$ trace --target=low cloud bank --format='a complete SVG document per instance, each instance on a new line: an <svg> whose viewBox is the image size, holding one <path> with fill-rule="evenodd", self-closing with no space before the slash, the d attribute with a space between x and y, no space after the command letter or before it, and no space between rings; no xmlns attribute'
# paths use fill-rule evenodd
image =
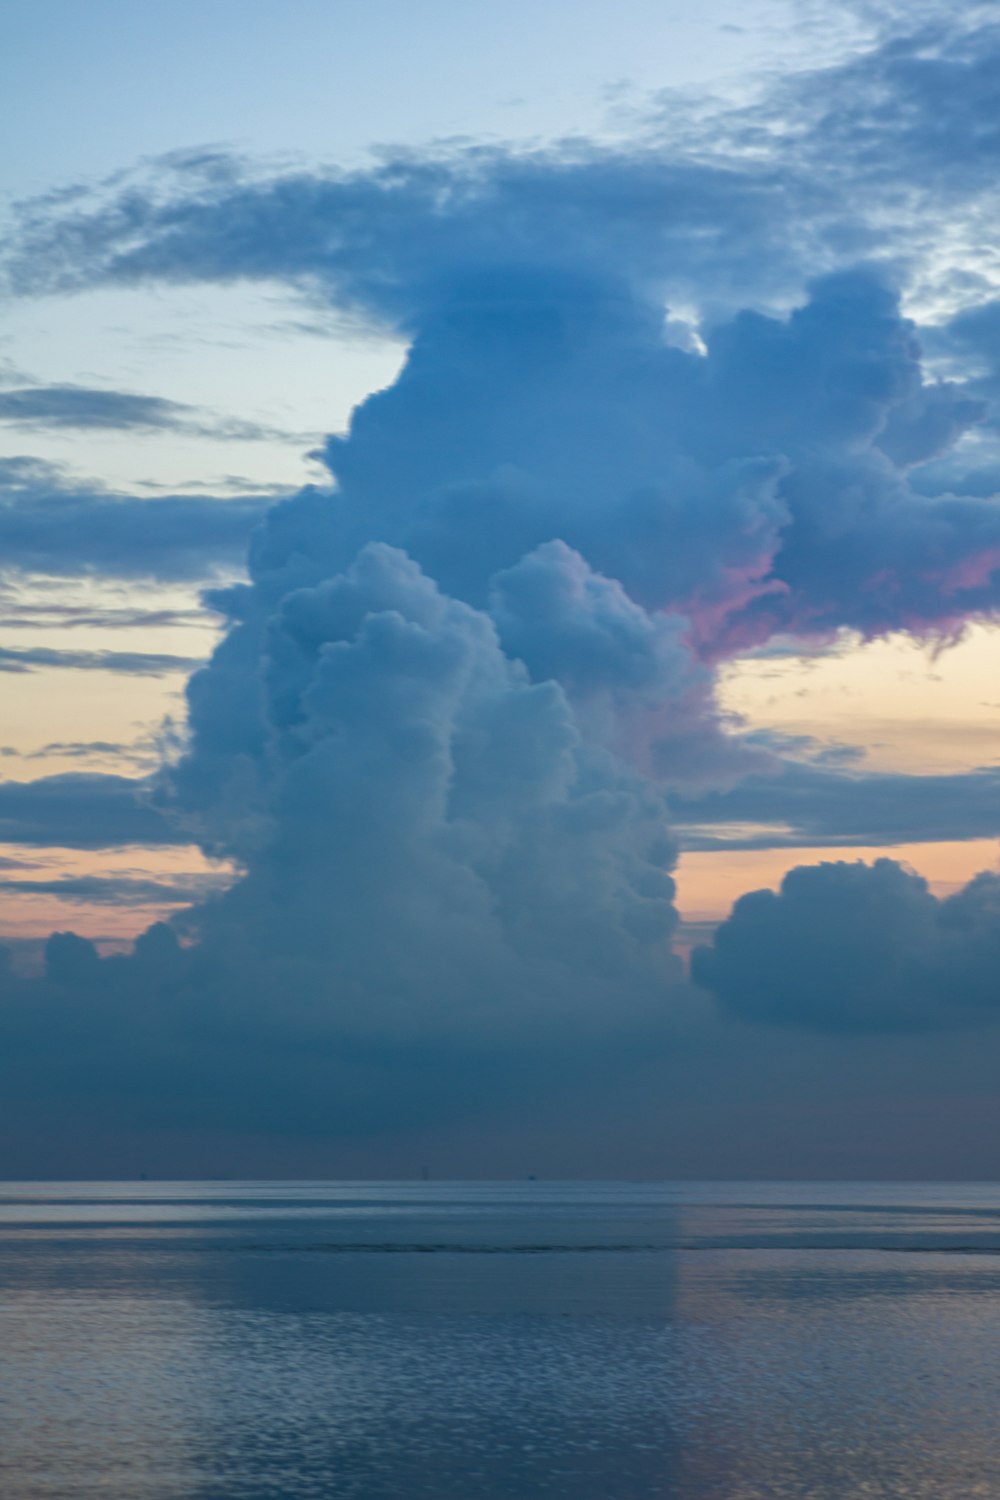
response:
<svg viewBox="0 0 1000 1500"><path fill-rule="evenodd" d="M931 894L925 880L890 859L879 859L872 865L842 862L796 868L786 876L779 891L759 890L738 899L728 919L716 931L711 946L694 950L692 975L736 1015L746 1021L834 1031L920 1030L993 1023L1000 1019L1000 874L982 873L952 897L940 899Z"/></svg>

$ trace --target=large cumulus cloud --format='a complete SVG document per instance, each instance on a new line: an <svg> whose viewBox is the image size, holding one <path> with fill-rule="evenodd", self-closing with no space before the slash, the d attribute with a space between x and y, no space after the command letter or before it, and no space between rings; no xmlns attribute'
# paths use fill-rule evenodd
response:
<svg viewBox="0 0 1000 1500"><path fill-rule="evenodd" d="M766 108L716 124L730 156L704 143L408 155L353 174L193 175L27 216L8 267L19 292L120 283L273 279L406 334L410 350L396 382L368 398L322 450L330 479L272 507L251 539L247 581L210 594L227 628L210 662L190 679L187 753L158 779L148 816L240 864L232 889L143 936L131 955L103 959L81 939L53 938L41 980L5 975L6 1057L34 1060L9 1082L16 1093L56 1036L58 1086L155 1115L274 1124L293 1115L310 1128L375 1128L659 1054L685 993L675 957L669 797L727 797L744 777L773 788L782 770L775 752L727 730L713 697L716 662L776 634L825 638L843 629L945 633L1000 604L1000 504L995 490L921 482L992 420L991 391L957 362L946 380L930 369L900 294L921 277L885 229L886 197L870 142L893 138L910 205L927 200L918 174L965 144L975 121L951 105L947 140L929 114L961 75L981 90L997 38L988 27L898 43L785 91L786 142L773 140ZM988 877L943 905L897 866L796 873L779 897L747 897L695 970L729 1010L753 1019L861 1029L993 1018L986 974L996 953L995 885ZM990 191L991 135L941 200L969 224ZM820 132L809 97L849 102L840 136L847 173L814 170ZM890 100L904 98L925 121L893 134ZM14 509L27 552L46 507Z"/></svg>
<svg viewBox="0 0 1000 1500"><path fill-rule="evenodd" d="M900 312L897 294L875 272L860 270L828 276L788 318L745 312L706 331L704 353L673 348L664 339L662 310L631 288L545 277L484 275L476 303L429 316L397 384L361 405L347 437L326 447L346 546L355 545L373 526L408 549L462 596L480 598L492 571L555 536L570 544L644 606L682 613L703 649L715 655L781 631L821 634L849 624L869 634L901 627L932 629L995 605L1000 506L992 497L925 496L909 484L909 468L936 457L979 420L986 408L961 386L926 379L916 329Z"/></svg>
<svg viewBox="0 0 1000 1500"><path fill-rule="evenodd" d="M439 1023L455 1034L519 1026L616 1025L622 1010L654 1011L673 966L669 953L672 846L666 835L663 802L652 787L582 740L561 689L552 680L533 684L522 666L504 655L488 617L445 596L402 553L374 543L343 576L288 594L270 625L266 711L268 743L257 777L258 792L240 805L261 807L261 820L235 835L247 841L248 876L204 919L209 933L235 927L280 965L294 959L336 979L342 1025L365 1032L425 1033Z"/></svg>
<svg viewBox="0 0 1000 1500"><path fill-rule="evenodd" d="M663 795L580 734L565 695L554 681L532 683L524 666L504 654L490 617L446 596L401 552L375 543L342 575L288 592L269 622L261 756L243 761L244 783L219 815L218 838L246 859L247 873L227 894L194 909L184 926L195 944L183 949L165 928L147 933L131 956L100 960L91 944L63 935L49 945L46 975L36 982L8 975L3 1021L11 1060L39 1021L64 1036L86 1029L88 1043L60 1065L65 1088L110 1097L142 1080L151 1102L184 1095L191 1118L203 1121L217 1106L199 1095L206 1068L226 1066L218 1087L241 1122L275 1114L358 1127L385 1111L427 1111L514 1079L663 1044L667 995L681 975L671 951L673 846L666 834Z"/></svg>

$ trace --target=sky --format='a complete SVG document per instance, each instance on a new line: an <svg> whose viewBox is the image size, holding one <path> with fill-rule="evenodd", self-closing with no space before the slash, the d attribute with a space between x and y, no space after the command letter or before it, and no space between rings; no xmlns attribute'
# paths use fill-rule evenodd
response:
<svg viewBox="0 0 1000 1500"><path fill-rule="evenodd" d="M980 1177L1000 1172L1000 923L997 611L1000 604L1000 256L996 253L1000 16L992 4L550 0L546 5L223 0L208 8L34 0L0 16L0 99L15 150L3 165L0 356L0 1007L4 1175L410 1175L429 1160L442 1175Z"/></svg>

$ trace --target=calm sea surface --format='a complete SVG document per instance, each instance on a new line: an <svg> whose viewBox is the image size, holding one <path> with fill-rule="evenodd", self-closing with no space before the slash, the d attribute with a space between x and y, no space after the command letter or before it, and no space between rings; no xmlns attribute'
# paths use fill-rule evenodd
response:
<svg viewBox="0 0 1000 1500"><path fill-rule="evenodd" d="M989 1185L875 1184L636 1184L0 1183L0 1492L6 1500L297 1500L321 1496L365 1500L658 1500L778 1500L1000 1496L1000 1188Z"/></svg>

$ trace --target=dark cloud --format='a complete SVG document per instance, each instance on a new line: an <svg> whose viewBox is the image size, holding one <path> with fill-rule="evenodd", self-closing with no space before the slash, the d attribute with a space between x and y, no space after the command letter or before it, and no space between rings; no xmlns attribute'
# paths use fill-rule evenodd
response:
<svg viewBox="0 0 1000 1500"><path fill-rule="evenodd" d="M929 13L913 7L893 22L880 7L880 31L872 46L852 49L846 59L777 80L763 100L731 118L732 139L792 169L810 169L824 185L858 201L892 207L900 217L895 228L916 229L919 245L944 219L971 204L981 211L981 194L993 194L1000 149L998 62L1000 55L1000 26L993 6L972 4L956 9L935 6ZM927 211L929 223L909 222Z"/></svg>
<svg viewBox="0 0 1000 1500"><path fill-rule="evenodd" d="M119 431L129 433L163 431L231 441L261 441L290 440L293 436L262 425L230 418L215 418L183 403L142 394L82 386L76 383L45 386L32 385L0 390L0 422L31 428Z"/></svg>
<svg viewBox="0 0 1000 1500"><path fill-rule="evenodd" d="M27 205L8 262L12 285L21 290L70 288L104 282L279 279L411 330L423 323L428 306L464 287L469 301L478 295L469 268L535 268L617 275L687 304L756 304L762 295L801 293L804 278L874 252L902 260L927 251L947 222L953 257L994 200L1000 138L997 84L1000 31L993 6L908 7L905 18L879 6L870 44L853 47L842 60L771 78L761 97L739 109L667 93L661 113L654 109L641 142L603 148L579 139L520 152L468 143L433 152L384 152L375 166L355 172L290 172L276 177L213 148L211 173L192 154L164 157L153 175ZM944 274L967 273L970 267L949 265Z"/></svg>
<svg viewBox="0 0 1000 1500"><path fill-rule="evenodd" d="M38 778L30 782L0 781L0 843L93 849L127 845L158 845L191 842L167 821L151 801L149 785L127 777L76 772Z"/></svg>
<svg viewBox="0 0 1000 1500"><path fill-rule="evenodd" d="M15 895L48 895L69 903L117 907L142 906L189 906L210 894L213 888L221 886L226 878L211 876L188 876L181 879L159 880L146 876L125 875L103 876L86 875L45 878L0 878L0 891Z"/></svg>
<svg viewBox="0 0 1000 1500"><path fill-rule="evenodd" d="M0 648L0 672L23 673L48 668L109 672L128 675L161 676L179 672L189 672L198 665L198 658L163 653L96 650L77 650L38 647L24 648Z"/></svg>
<svg viewBox="0 0 1000 1500"><path fill-rule="evenodd" d="M159 179L89 203L28 205L6 263L9 286L19 294L111 283L270 280L288 282L351 313L411 332L424 322L428 306L480 302L482 268L605 277L609 266L627 277L686 288L711 285L734 296L741 276L774 289L795 263L783 223L774 222L782 188L774 176L652 149L605 150L580 142L571 148L525 154L475 147L421 155L403 153L362 172L292 173L270 179L235 168L230 179L208 180L172 161L162 164ZM765 243L774 261L772 270L754 253Z"/></svg>
<svg viewBox="0 0 1000 1500"><path fill-rule="evenodd" d="M948 23L928 15L838 65L793 75L747 111L704 113L640 147L567 146L524 153L474 147L390 157L368 170L260 176L239 165L211 172L175 156L153 184L138 183L88 206L43 205L25 218L9 264L13 287L23 291L117 282L282 280L323 301L399 327L413 340L404 376L356 412L349 438L330 441L325 456L338 486L340 545L328 564L338 570L372 537L404 546L452 592L480 603L492 572L558 536L645 605L687 612L708 652L730 651L778 632L942 630L996 605L1000 511L993 495L926 494L909 483L909 471L937 459L987 414L988 404L963 382L927 378L914 325L902 316L890 280L921 275L912 222L931 223L927 198L973 227L993 198L997 132L990 127L1000 32L978 12ZM664 346L663 298L700 309L708 357ZM767 300L800 306L787 318L731 308ZM862 258L880 257L892 274L836 271Z"/></svg>
<svg viewBox="0 0 1000 1500"><path fill-rule="evenodd" d="M159 581L202 581L241 567L249 534L265 512L267 502L259 497L221 499L199 496L164 496L146 500L103 491L69 479L62 471L37 459L0 459L0 571L17 571L69 577L93 575L126 578L150 578Z"/></svg>
<svg viewBox="0 0 1000 1500"><path fill-rule="evenodd" d="M887 845L934 841L1000 837L1000 768L988 766L970 772L928 775L872 772L856 768L804 764L784 759L732 787L674 799L673 809L679 837L685 847L701 849Z"/></svg>
<svg viewBox="0 0 1000 1500"><path fill-rule="evenodd" d="M130 743L110 741L53 741L25 754L24 759L42 759L54 756L77 759L84 759L92 756L135 757L151 755L154 747L148 743L136 742Z"/></svg>
<svg viewBox="0 0 1000 1500"><path fill-rule="evenodd" d="M0 595L0 608L4 603L11 613L0 615L0 629L57 629L92 628L118 630L155 629L196 626L204 627L206 620L205 609L148 608L113 604L105 606L100 603L68 604L52 601L33 603L18 598L4 601Z"/></svg>
<svg viewBox="0 0 1000 1500"><path fill-rule="evenodd" d="M711 947L696 948L692 956L693 978L716 994L723 1005L743 1019L777 1025L849 1031L942 1028L1000 1021L1000 875L982 873L958 894L942 900L933 896L922 878L887 858L870 865L840 862L797 868L784 877L779 894L761 889L739 899L728 919L716 930Z"/></svg>
<svg viewBox="0 0 1000 1500"><path fill-rule="evenodd" d="M977 436L979 440L971 451L962 446L956 452L945 449L938 458L917 471L913 481L928 494L938 494L950 489L957 493L979 497L1000 492L1000 299L991 297L975 302L950 319L928 330L928 349L943 367L966 369L966 384L971 397L980 401L984 412Z"/></svg>
<svg viewBox="0 0 1000 1500"><path fill-rule="evenodd" d="M787 321L747 312L709 332L704 357L664 346L659 315L589 284L499 279L482 288L482 310L458 309L417 339L399 383L359 407L347 438L331 440L326 454L338 486L341 545L360 542L378 513L380 534L405 546L449 586L475 599L497 565L511 565L527 549L558 535L643 604L684 614L713 653L767 638L776 631L820 634L850 624L869 634L900 627L929 628L993 606L999 506L992 500L917 495L881 445L890 418L924 400L919 344L892 291L867 272L827 278ZM949 436L979 412L959 387L933 386L936 407L950 409ZM945 442L940 426L923 431L925 445Z"/></svg>
<svg viewBox="0 0 1000 1500"><path fill-rule="evenodd" d="M916 400L924 389L915 331L879 278L857 271L826 280L788 320L746 313L712 331L703 356L664 345L659 314L587 284L519 279L491 283L492 303L458 310L417 337L398 382L358 407L347 435L327 444L335 490L310 489L273 509L252 543L250 592L215 598L240 623L207 677L191 684L192 723L200 736L200 701L211 683L210 715L224 700L229 744L252 755L259 744L257 666L264 620L287 591L338 574L373 537L401 546L456 596L492 609L505 643L537 676L556 675L592 734L601 720L606 742L668 780L738 774L760 764L761 752L722 734L702 659L733 653L747 644L799 634L828 638L848 624L869 635L894 629L949 630L965 615L991 611L996 597L1000 507L994 500L919 495L879 444L889 416ZM949 397L958 411L965 399L957 387Z"/></svg>
<svg viewBox="0 0 1000 1500"><path fill-rule="evenodd" d="M389 1027L435 1028L441 1016L456 1030L516 1027L526 1004L543 1032L561 1015L576 1014L580 1025L622 1023L624 999L609 1005L612 991L628 991L627 1012L656 1013L662 988L675 972L669 954L673 847L666 833L663 794L581 733L563 690L552 680L533 683L521 663L504 655L490 617L442 594L403 553L374 543L345 574L289 591L268 623L262 682L264 716L256 727L232 713L231 689L221 664L191 682L199 741L173 778L179 800L200 803L211 848L247 855L248 875L207 918L212 934L250 925L271 957L295 951L298 964L315 964L326 986L339 974L343 994L356 993L369 1028L389 1006ZM222 661L241 639L234 634L219 651ZM262 735L256 756L250 738Z"/></svg>
<svg viewBox="0 0 1000 1500"><path fill-rule="evenodd" d="M10 750L11 754L28 761L55 758L59 759L112 761L120 766L129 763L139 768L154 771L160 769L165 761L176 755L183 745L183 736L168 715L155 728L130 741L51 741L30 751Z"/></svg>

